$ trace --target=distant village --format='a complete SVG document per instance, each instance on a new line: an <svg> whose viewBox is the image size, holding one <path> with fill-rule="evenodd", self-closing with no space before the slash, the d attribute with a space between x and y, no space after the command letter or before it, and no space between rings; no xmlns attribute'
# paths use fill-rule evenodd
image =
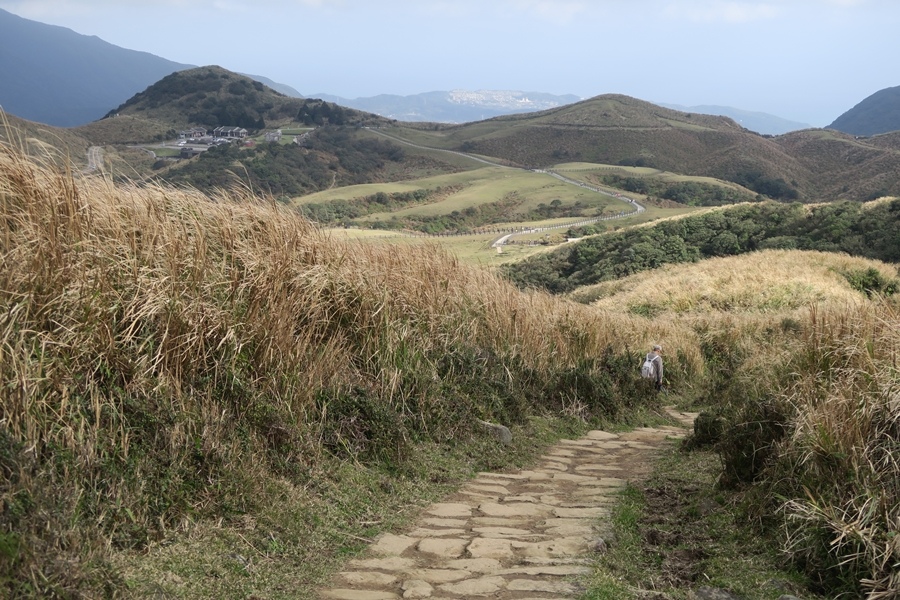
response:
<svg viewBox="0 0 900 600"><path fill-rule="evenodd" d="M210 131L203 127L193 127L179 132L179 140L178 144L181 148L181 158L191 158L213 146L241 141L248 146L254 146L256 141L248 138L248 130L242 127L220 126ZM283 135L281 129L265 132L264 137L264 142L280 143ZM309 136L309 131L295 136L292 141L296 144L304 145ZM207 148L197 147L206 146Z"/></svg>

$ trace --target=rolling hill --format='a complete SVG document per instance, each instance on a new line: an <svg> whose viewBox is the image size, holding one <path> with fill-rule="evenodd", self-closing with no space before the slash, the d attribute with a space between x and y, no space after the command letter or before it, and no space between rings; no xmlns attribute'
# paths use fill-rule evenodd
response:
<svg viewBox="0 0 900 600"><path fill-rule="evenodd" d="M106 42L95 36L82 35L63 27L53 26L22 18L0 9L0 81L6 82L0 88L0 105L6 111L25 119L62 127L76 126L96 120L134 94L169 74L191 67L147 53L125 49Z"/></svg>
<svg viewBox="0 0 900 600"><path fill-rule="evenodd" d="M749 132L729 118L676 111L623 95L604 95L563 107L524 115L498 117L481 122L439 127L407 124L398 127L397 133L423 144L496 157L527 168L540 168L562 162L580 162L651 167L688 175L715 177L739 184L776 199L812 201L839 199L867 200L883 195L900 193L900 155L894 147L827 130L805 130L771 138Z"/></svg>
<svg viewBox="0 0 900 600"><path fill-rule="evenodd" d="M828 128L859 136L871 136L900 130L900 86L882 89L869 96L852 108L837 118Z"/></svg>

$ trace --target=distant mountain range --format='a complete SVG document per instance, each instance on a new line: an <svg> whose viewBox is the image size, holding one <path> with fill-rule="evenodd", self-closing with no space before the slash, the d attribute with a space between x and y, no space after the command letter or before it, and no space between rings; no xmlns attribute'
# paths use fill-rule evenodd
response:
<svg viewBox="0 0 900 600"><path fill-rule="evenodd" d="M0 109L25 119L55 126L70 127L95 121L171 73L196 67L175 62L144 52L121 48L93 36L81 35L69 29L35 22L0 9ZM395 120L409 122L466 123L504 115L536 112L565 106L583 100L575 95L559 95L537 92L482 90L476 91L454 90L430 92L405 96L385 94L371 97L351 99L324 93L309 96ZM900 86L877 92L837 119L829 128L856 135L871 135L900 130ZM659 104L664 107L691 113L728 116L747 130L774 136L811 127L807 124L788 120L768 114L721 106L686 106ZM302 94L292 87L258 75L247 76L288 97L303 98Z"/></svg>
<svg viewBox="0 0 900 600"><path fill-rule="evenodd" d="M94 36L81 35L69 29L45 24L23 18L0 9L0 105L5 111L25 119L57 126L69 127L96 120L134 94L173 72L191 67L147 53L125 49L106 42Z"/></svg>
<svg viewBox="0 0 900 600"><path fill-rule="evenodd" d="M498 90L480 90L476 91L455 90L451 91L437 91L405 96L384 94L371 97L349 99L327 94L315 94L314 97L352 108L369 112L400 121L420 122L463 123L483 120L502 115L525 113L555 108L579 101L580 97L573 95L555 95L546 93Z"/></svg>
<svg viewBox="0 0 900 600"><path fill-rule="evenodd" d="M674 104L661 103L658 105L684 112L723 116L729 117L746 129L765 135L779 135L794 131L813 128L813 126L809 124L787 120L767 113L747 111L731 107L711 105L685 106Z"/></svg>

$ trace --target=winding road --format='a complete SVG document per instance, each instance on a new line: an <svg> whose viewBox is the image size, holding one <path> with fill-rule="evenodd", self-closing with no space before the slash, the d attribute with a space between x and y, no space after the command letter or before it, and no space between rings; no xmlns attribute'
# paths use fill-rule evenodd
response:
<svg viewBox="0 0 900 600"><path fill-rule="evenodd" d="M526 229L505 234L492 243L492 247L499 247L503 245L516 235L532 234L555 229L565 229L582 226L606 220L620 219L636 215L643 212L647 209L634 199L617 192L608 191L564 176L556 171L545 169L528 169L521 167L515 167L486 159L478 156L459 151L430 147L414 143L372 127L365 127L370 131L393 141L419 149L447 153L463 157L480 163L495 167L546 174L568 184L577 186L590 191L626 202L632 206L633 210L627 212L623 211L614 215L594 217L557 225Z"/></svg>

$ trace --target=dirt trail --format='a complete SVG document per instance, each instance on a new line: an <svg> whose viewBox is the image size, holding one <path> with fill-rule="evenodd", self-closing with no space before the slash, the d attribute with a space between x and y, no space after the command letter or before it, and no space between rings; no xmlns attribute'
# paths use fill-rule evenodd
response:
<svg viewBox="0 0 900 600"><path fill-rule="evenodd" d="M459 599L485 597L508 600L561 600L578 598L577 576L588 573L587 557L609 534L608 513L616 491L628 481L649 475L654 456L670 438L683 437L688 431L680 427L642 428L619 434L593 430L579 440L562 440L543 455L534 469L513 473L481 473L450 498L427 508L413 529L403 535L383 534L369 549L364 558L354 560L333 579L331 587L320 591L320 598L330 600L391 600L403 598ZM696 415L667 409L670 414L688 427Z"/></svg>

